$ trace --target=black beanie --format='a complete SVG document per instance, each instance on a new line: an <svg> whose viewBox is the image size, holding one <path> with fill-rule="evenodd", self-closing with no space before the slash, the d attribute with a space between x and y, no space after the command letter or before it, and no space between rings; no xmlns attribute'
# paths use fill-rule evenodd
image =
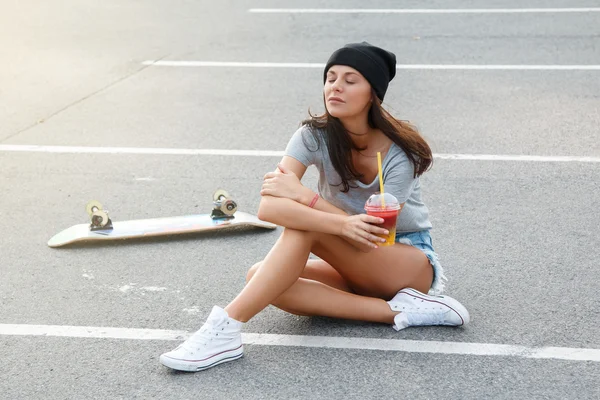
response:
<svg viewBox="0 0 600 400"><path fill-rule="evenodd" d="M392 53L363 41L362 43L353 43L347 44L333 53L326 64L324 72L324 83L326 80L326 76L329 69L332 65L344 65L349 66L359 71L372 86L380 100L383 100L385 94L389 83L394 77L396 73L396 56Z"/></svg>

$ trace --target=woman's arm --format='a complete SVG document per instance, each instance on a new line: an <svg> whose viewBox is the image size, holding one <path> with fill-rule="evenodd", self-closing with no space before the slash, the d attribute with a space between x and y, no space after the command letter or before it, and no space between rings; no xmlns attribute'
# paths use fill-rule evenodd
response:
<svg viewBox="0 0 600 400"><path fill-rule="evenodd" d="M314 209L325 212L334 214L343 215L348 215L346 212L340 209L328 202L324 199L319 196L317 200L313 207ZM308 206L315 199L316 193L308 188L304 188L305 190L300 195L297 201L302 204Z"/></svg>
<svg viewBox="0 0 600 400"><path fill-rule="evenodd" d="M286 172L293 172L297 178L297 182L291 182L287 195L278 197L286 197L299 203L308 206L312 203L316 195L316 193L309 188L302 186L300 182L307 168L303 163L289 156L284 156L282 160L279 164ZM345 212L323 199L319 197L312 208L316 210L323 211L329 213L341 215L349 215ZM261 194L263 198L268 197L265 190L261 190ZM278 168L274 173L268 174L265 177L281 172L281 168Z"/></svg>
<svg viewBox="0 0 600 400"><path fill-rule="evenodd" d="M267 180L278 181L272 183L266 182L263 186L258 213L260 219L293 229L320 232L337 235L343 238L362 251L369 251L377 246L372 243L378 240L377 234L387 234L386 231L373 225L383 223L382 219L364 214L350 216L341 210L320 198L312 208L308 206L314 197L314 192L299 183L306 170L306 166L295 159L285 156L280 164L283 171L278 174L266 174L277 176L277 178L267 178Z"/></svg>
<svg viewBox="0 0 600 400"><path fill-rule="evenodd" d="M291 199L269 196L267 195L262 197L258 212L258 217L262 220L270 222L282 226L294 229L319 232L336 235L341 235L341 228L345 220L346 215L332 213L318 210L299 203Z"/></svg>
<svg viewBox="0 0 600 400"><path fill-rule="evenodd" d="M330 204L323 199L319 198L313 208L308 207L315 195L313 191L299 184L288 197L277 197L263 194L260 203L258 213L258 217L263 220L274 223L278 225L301 230L311 230L326 233L340 235L339 228L342 221L342 217L347 215L344 211ZM284 169L295 174L300 181L306 172L307 167L299 161L289 156L284 156L280 164Z"/></svg>
<svg viewBox="0 0 600 400"><path fill-rule="evenodd" d="M383 223L383 219L365 214L351 216L331 213L317 210L301 204L294 200L287 198L276 197L267 195L262 198L257 216L262 220L293 229L326 233L339 236L361 251L368 252L378 247L375 243L379 241L377 234L387 234L387 231L374 225Z"/></svg>

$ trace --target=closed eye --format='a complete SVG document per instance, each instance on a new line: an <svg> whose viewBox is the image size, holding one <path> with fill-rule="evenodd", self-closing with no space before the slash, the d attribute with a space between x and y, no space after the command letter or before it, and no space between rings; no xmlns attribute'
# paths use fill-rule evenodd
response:
<svg viewBox="0 0 600 400"><path fill-rule="evenodd" d="M332 78L333 79L328 79L327 82L331 83L335 82L336 79ZM356 83L357 82L349 81L345 81L346 83L351 85Z"/></svg>

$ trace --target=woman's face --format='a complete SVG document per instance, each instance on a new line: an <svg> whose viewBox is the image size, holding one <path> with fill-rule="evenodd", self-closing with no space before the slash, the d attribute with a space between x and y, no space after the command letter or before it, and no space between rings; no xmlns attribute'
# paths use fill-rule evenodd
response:
<svg viewBox="0 0 600 400"><path fill-rule="evenodd" d="M326 108L330 115L337 118L345 118L352 117L367 111L371 103L371 85L358 71L351 67L342 65L333 65L327 72L324 88L324 93Z"/></svg>

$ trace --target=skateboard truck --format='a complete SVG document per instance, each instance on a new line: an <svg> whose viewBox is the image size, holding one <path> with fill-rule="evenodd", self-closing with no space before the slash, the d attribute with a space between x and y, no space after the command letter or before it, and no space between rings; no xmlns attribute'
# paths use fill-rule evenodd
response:
<svg viewBox="0 0 600 400"><path fill-rule="evenodd" d="M210 216L213 219L234 219L234 214L237 210L237 205L235 201L231 199L229 194L225 190L219 189L213 195L213 199L214 207ZM113 230L113 223L108 214L108 210L104 210L102 204L97 201L93 200L86 205L86 210L90 218L90 223L89 227L91 231L106 230Z"/></svg>
<svg viewBox="0 0 600 400"><path fill-rule="evenodd" d="M102 205L97 201L90 201L86 206L86 210L91 220L90 227L89 225L91 231L102 230L108 230L113 229L113 225L111 220L108 215L108 210L103 210Z"/></svg>
<svg viewBox="0 0 600 400"><path fill-rule="evenodd" d="M210 215L212 219L227 219L234 218L234 214L237 209L237 205L234 200L231 199L229 194L225 190L219 189L213 195L213 201L214 207Z"/></svg>

